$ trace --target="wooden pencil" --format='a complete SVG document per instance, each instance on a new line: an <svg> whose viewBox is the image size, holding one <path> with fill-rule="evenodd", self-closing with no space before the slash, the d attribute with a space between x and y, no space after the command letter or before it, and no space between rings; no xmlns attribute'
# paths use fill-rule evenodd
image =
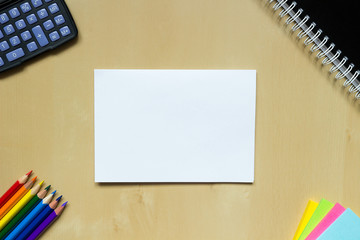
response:
<svg viewBox="0 0 360 240"><path fill-rule="evenodd" d="M57 206L62 196L60 196L55 200L50 203L30 224L26 227L16 239L17 240L23 240L27 238L41 223L42 222L47 218L50 214Z"/></svg>
<svg viewBox="0 0 360 240"><path fill-rule="evenodd" d="M30 213L33 208L39 203L43 200L51 186L52 185L48 185L45 189L41 190L35 197L31 199L21 211L7 224L5 228L0 231L0 240L3 240L17 225L19 223L23 220L28 213Z"/></svg>
<svg viewBox="0 0 360 240"><path fill-rule="evenodd" d="M8 240L10 240L19 239L17 238L24 229L40 214L43 210L47 208L53 197L56 192L56 190L50 194L37 204L26 216L7 236L5 239Z"/></svg>
<svg viewBox="0 0 360 240"><path fill-rule="evenodd" d="M29 177L32 172L31 170L30 172L29 172L18 179L4 194L4 195L1 196L0 201L0 210L4 204L5 206L5 204L18 190L27 182Z"/></svg>
<svg viewBox="0 0 360 240"><path fill-rule="evenodd" d="M63 211L65 207L68 202L65 202L65 203L58 207L52 212L50 214L38 227L34 230L26 240L34 240L40 237L40 236L55 220L60 216Z"/></svg>
<svg viewBox="0 0 360 240"><path fill-rule="evenodd" d="M36 196L36 195L39 191L44 181L43 181L36 185L21 198L11 209L0 221L0 230L2 230L16 215L32 198Z"/></svg>
<svg viewBox="0 0 360 240"><path fill-rule="evenodd" d="M28 192L33 185L37 177L32 178L34 179L29 180L21 187L3 206L0 210L0 220L4 217L19 200Z"/></svg>

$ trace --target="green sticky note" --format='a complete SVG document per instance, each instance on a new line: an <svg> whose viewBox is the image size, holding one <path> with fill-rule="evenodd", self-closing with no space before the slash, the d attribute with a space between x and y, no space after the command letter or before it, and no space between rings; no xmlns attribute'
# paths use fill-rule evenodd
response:
<svg viewBox="0 0 360 240"><path fill-rule="evenodd" d="M312 231L320 222L327 214L332 208L333 208L334 204L330 202L325 199L322 199L319 203L318 207L317 207L309 221L303 231L299 239L300 240L305 240L306 238Z"/></svg>

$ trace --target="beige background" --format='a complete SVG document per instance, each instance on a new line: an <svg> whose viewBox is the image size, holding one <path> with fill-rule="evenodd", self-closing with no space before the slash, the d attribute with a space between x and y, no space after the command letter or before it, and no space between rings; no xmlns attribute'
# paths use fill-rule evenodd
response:
<svg viewBox="0 0 360 240"><path fill-rule="evenodd" d="M360 104L352 99L326 72L308 51L295 41L261 0L67 0L79 29L78 40L0 76L0 192L4 192L16 178L31 169L61 194L71 203L56 225L46 232L44 239L174 239L185 240L291 239L309 198L318 201L323 197L351 208L360 216ZM93 68L194 69L257 69L257 81L255 184L94 184Z"/></svg>

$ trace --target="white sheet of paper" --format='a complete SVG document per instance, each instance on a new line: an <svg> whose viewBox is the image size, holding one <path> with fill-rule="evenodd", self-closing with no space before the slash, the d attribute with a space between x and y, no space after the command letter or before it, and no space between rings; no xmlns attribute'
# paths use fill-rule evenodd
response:
<svg viewBox="0 0 360 240"><path fill-rule="evenodd" d="M95 81L94 85L95 101L95 182L254 182L255 113L256 97L256 70L95 70Z"/></svg>

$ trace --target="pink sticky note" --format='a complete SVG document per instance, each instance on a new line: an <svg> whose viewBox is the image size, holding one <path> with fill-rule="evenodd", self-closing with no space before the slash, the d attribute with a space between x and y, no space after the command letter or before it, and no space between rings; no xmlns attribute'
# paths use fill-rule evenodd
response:
<svg viewBox="0 0 360 240"><path fill-rule="evenodd" d="M338 203L337 202L334 206L328 213L313 230L306 238L305 240L315 240L332 224L345 210L345 208L341 205Z"/></svg>

